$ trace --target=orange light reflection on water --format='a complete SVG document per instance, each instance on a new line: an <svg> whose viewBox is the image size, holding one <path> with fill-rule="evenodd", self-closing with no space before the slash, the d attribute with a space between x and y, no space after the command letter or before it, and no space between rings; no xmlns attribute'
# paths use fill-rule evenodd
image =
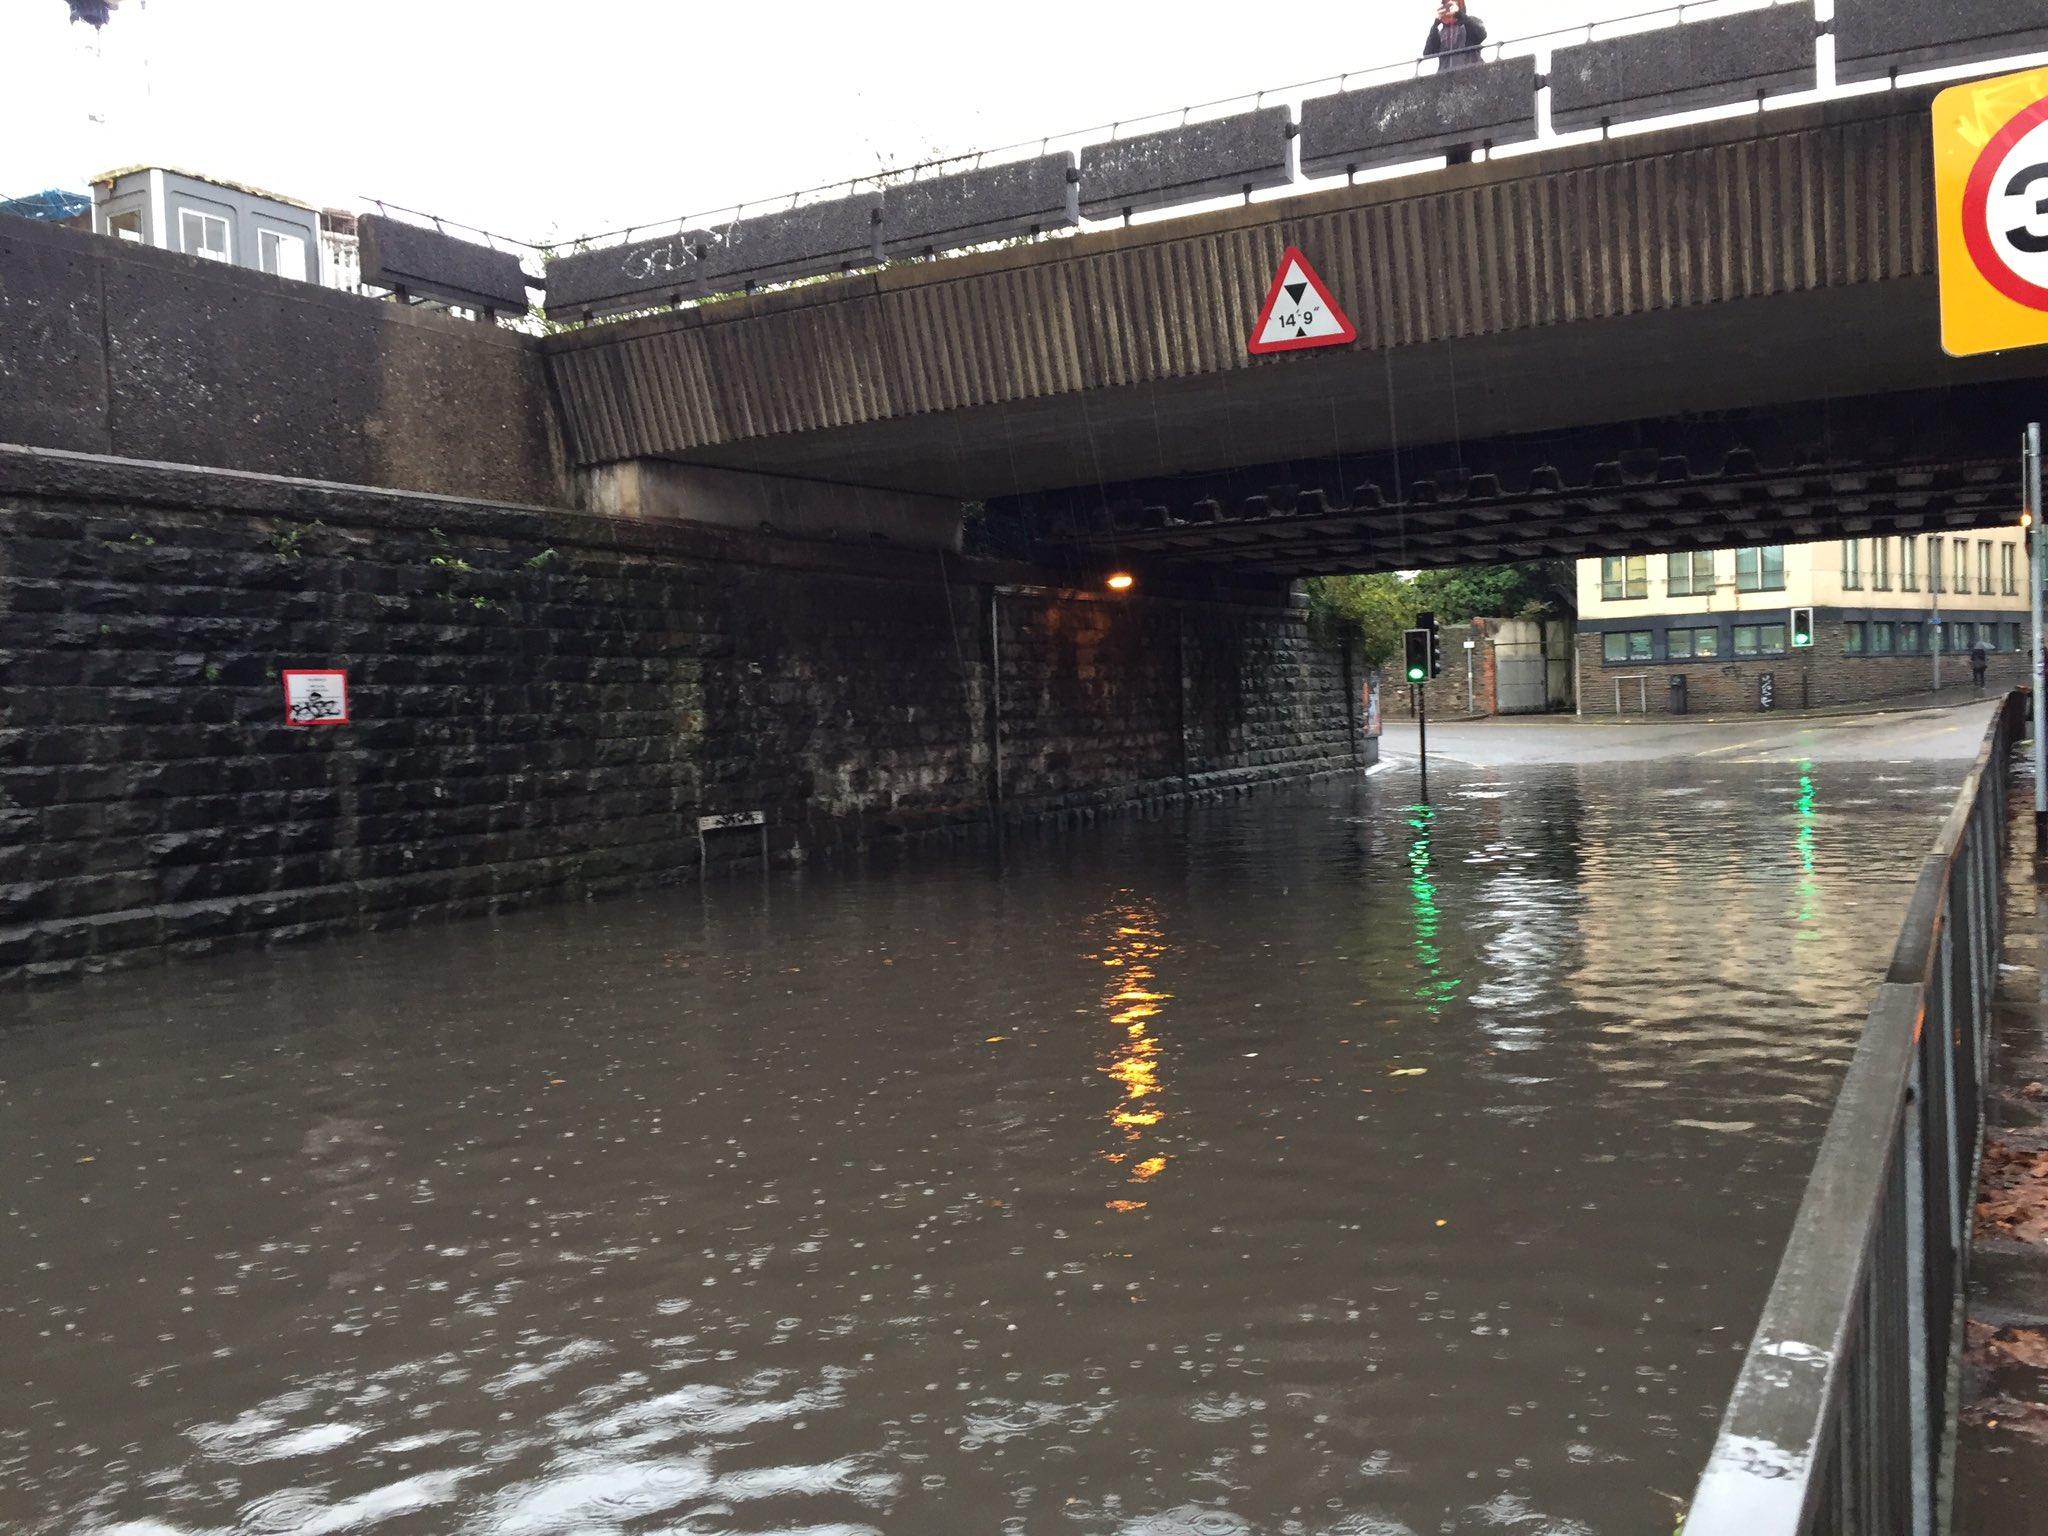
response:
<svg viewBox="0 0 2048 1536"><path fill-rule="evenodd" d="M1147 1184L1161 1177L1171 1157L1141 1145L1166 1116L1160 1105L1160 1044L1151 1027L1172 995L1155 989L1156 975L1153 963L1167 948L1154 916L1140 907L1116 910L1115 935L1100 958L1105 966L1121 973L1104 999L1114 1034L1110 1063L1097 1069L1119 1084L1123 1094L1107 1115L1122 1144L1104 1151L1103 1160L1119 1165L1130 1162L1129 1183ZM1148 1202L1120 1199L1107 1202L1108 1209L1124 1212L1144 1209Z"/></svg>

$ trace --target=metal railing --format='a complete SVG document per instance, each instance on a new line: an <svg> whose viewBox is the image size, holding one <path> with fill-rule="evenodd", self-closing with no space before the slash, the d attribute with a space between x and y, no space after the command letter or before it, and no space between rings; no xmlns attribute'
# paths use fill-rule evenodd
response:
<svg viewBox="0 0 2048 1536"><path fill-rule="evenodd" d="M1613 676L1616 716L1624 714L1622 689L1622 685L1627 682L1634 682L1638 684L1639 701L1639 712L1647 717L1647 686L1651 676L1647 673Z"/></svg>
<svg viewBox="0 0 2048 1536"><path fill-rule="evenodd" d="M1954 1383L2000 940L2000 886L2010 754L2024 726L2026 696L2016 691L2002 704L1917 882L1900 939L1846 1075L1782 1261L1683 1530L1689 1536L1934 1536L1956 1408Z"/></svg>
<svg viewBox="0 0 2048 1536"><path fill-rule="evenodd" d="M722 229L753 211L758 214L846 196L897 182L979 168L1189 124L1286 101L1422 76L1437 69L1437 57L1413 53L1350 69L987 148L964 149L800 189L677 216L662 216L631 225L548 243L509 241L539 250L589 249L631 242L636 235L684 234L693 229ZM1474 50L1487 61L1529 55L1546 68L1551 48L1650 29L1653 24L1748 13L1781 5L1803 6L1810 0L1646 0L1642 8L1488 41ZM1304 190L1299 180L1289 190Z"/></svg>

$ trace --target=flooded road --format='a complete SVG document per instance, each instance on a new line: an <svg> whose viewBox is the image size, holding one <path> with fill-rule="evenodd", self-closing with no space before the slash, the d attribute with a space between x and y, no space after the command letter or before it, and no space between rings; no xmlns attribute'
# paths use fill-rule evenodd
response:
<svg viewBox="0 0 2048 1536"><path fill-rule="evenodd" d="M0 1034L0 1527L15 1533L759 1533L912 1536L1576 1536L1667 1531L1703 1460L1910 883L1978 743L1981 710L1874 737L1882 752L1433 767L1427 808L1409 771L1012 843L1007 852L891 849L853 865L198 964L3 1001L21 1023Z"/></svg>

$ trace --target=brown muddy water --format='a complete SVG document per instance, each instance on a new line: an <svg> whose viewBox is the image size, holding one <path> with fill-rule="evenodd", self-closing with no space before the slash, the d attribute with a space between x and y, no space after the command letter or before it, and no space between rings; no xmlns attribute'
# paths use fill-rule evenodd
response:
<svg viewBox="0 0 2048 1536"><path fill-rule="evenodd" d="M0 1528L16 1534L371 1533L988 1536L1575 1536L1666 1532L1704 1457L1912 875L1966 766L1961 760L1436 769L1434 808L1416 808L1410 772L1012 842L1006 852L927 848L630 899L209 961L0 1000L15 1024L0 1034Z"/></svg>

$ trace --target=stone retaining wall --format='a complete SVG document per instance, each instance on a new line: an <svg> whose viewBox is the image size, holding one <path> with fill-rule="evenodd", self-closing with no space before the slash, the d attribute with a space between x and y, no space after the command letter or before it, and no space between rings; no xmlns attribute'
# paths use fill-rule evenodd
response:
<svg viewBox="0 0 2048 1536"><path fill-rule="evenodd" d="M208 952L232 942L374 927L667 880L695 872L699 815L764 810L776 856L790 859L873 837L985 828L995 820L1091 813L1192 792L1348 770L1366 762L1344 658L1310 644L1301 610L1278 594L1157 594L1118 599L1035 586L1036 572L939 554L798 541L75 455L0 449L0 981ZM296 730L282 723L281 670L347 667L352 724Z"/></svg>

